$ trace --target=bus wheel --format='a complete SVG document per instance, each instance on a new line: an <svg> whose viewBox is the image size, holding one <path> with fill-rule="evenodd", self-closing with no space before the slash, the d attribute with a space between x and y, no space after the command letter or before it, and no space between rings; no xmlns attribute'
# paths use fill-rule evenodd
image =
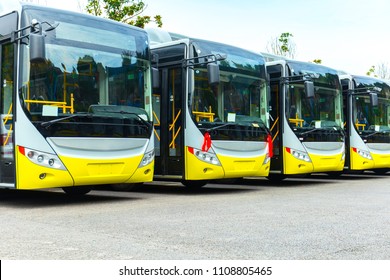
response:
<svg viewBox="0 0 390 280"><path fill-rule="evenodd" d="M365 171L366 170L352 170L348 173L355 175L363 175Z"/></svg>
<svg viewBox="0 0 390 280"><path fill-rule="evenodd" d="M64 187L62 188L65 193L72 196L82 196L90 192L91 191L91 187L83 186L78 186L74 187Z"/></svg>
<svg viewBox="0 0 390 280"><path fill-rule="evenodd" d="M143 183L124 183L122 184L113 184L110 186L112 190L117 191L135 191L142 187L143 185Z"/></svg>
<svg viewBox="0 0 390 280"><path fill-rule="evenodd" d="M331 178L339 178L343 173L343 171L335 171L333 172L328 172L327 175Z"/></svg>
<svg viewBox="0 0 390 280"><path fill-rule="evenodd" d="M372 170L375 171L373 172L379 175L383 175L387 173L389 170L390 172L390 169L382 168L380 169L376 169Z"/></svg>
<svg viewBox="0 0 390 280"><path fill-rule="evenodd" d="M206 180L182 180L181 183L186 187L190 189L197 189L201 188L207 184L209 182Z"/></svg>
<svg viewBox="0 0 390 280"><path fill-rule="evenodd" d="M286 180L286 176L281 174L269 174L266 178L271 181L274 182L280 182L284 180L285 178Z"/></svg>
<svg viewBox="0 0 390 280"><path fill-rule="evenodd" d="M213 181L213 183L222 184L236 184L243 180L243 178L231 178L227 179L218 179Z"/></svg>

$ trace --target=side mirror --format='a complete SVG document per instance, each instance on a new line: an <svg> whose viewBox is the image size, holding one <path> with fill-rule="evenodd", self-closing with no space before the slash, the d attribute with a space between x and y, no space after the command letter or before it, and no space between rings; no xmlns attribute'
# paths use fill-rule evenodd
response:
<svg viewBox="0 0 390 280"><path fill-rule="evenodd" d="M29 36L30 59L31 64L32 63L37 63L44 62L46 61L45 48L45 36L41 34L37 34L31 33Z"/></svg>
<svg viewBox="0 0 390 280"><path fill-rule="evenodd" d="M378 97L377 93L374 93L370 92L369 95L370 93L370 98L371 106L378 106Z"/></svg>
<svg viewBox="0 0 390 280"><path fill-rule="evenodd" d="M153 89L157 89L160 88L159 70L157 68L153 67L152 68L152 85Z"/></svg>
<svg viewBox="0 0 390 280"><path fill-rule="evenodd" d="M208 80L210 85L212 85L219 84L220 80L220 71L219 66L215 63L209 63L208 65L207 63Z"/></svg>
<svg viewBox="0 0 390 280"><path fill-rule="evenodd" d="M304 88L306 95L307 98L313 98L314 96L314 83L311 81L305 81L304 84Z"/></svg>

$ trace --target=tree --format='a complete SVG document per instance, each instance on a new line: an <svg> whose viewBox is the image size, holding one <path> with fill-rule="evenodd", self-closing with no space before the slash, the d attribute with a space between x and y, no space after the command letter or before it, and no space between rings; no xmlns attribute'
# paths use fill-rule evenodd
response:
<svg viewBox="0 0 390 280"><path fill-rule="evenodd" d="M296 46L294 42L292 40L293 34L288 32L286 32L281 34L278 38L272 38L268 43L266 48L268 52L272 53L276 55L285 56L285 57L294 58L295 56L296 50Z"/></svg>
<svg viewBox="0 0 390 280"><path fill-rule="evenodd" d="M143 28L148 22L154 21L160 28L162 25L162 19L160 15L155 15L152 20L151 16L141 15L146 10L147 6L142 0L88 0L86 11L90 14L97 16L103 16L108 18L114 20Z"/></svg>
<svg viewBox="0 0 390 280"><path fill-rule="evenodd" d="M318 64L322 64L322 59L315 59L314 58L313 63Z"/></svg>
<svg viewBox="0 0 390 280"><path fill-rule="evenodd" d="M378 63L375 67L375 65L371 66L369 70L365 73L367 74L365 75L372 76L382 79L390 79L390 71L389 64L385 62L380 62L382 63Z"/></svg>
<svg viewBox="0 0 390 280"><path fill-rule="evenodd" d="M375 73L375 67L373 64L368 71L366 73L367 76L371 76L371 75L375 77L377 77L377 75Z"/></svg>
<svg viewBox="0 0 390 280"><path fill-rule="evenodd" d="M389 64L384 62L382 62L377 65L376 72L379 78L385 79L389 79L390 81L390 71Z"/></svg>

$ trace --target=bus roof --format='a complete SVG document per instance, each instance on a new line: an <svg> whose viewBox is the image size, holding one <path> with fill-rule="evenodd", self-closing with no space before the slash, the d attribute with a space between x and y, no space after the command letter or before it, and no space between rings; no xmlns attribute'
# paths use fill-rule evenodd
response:
<svg viewBox="0 0 390 280"><path fill-rule="evenodd" d="M105 18L92 15L79 12L60 9L39 5L20 1L10 0L0 0L0 15L5 14L16 11L20 12L23 9L35 9L49 11L54 14L60 12L65 14L69 14L78 15L81 17L88 17L96 19L100 21L105 21L129 27L140 32L147 33L144 29L131 25L113 20Z"/></svg>
<svg viewBox="0 0 390 280"><path fill-rule="evenodd" d="M152 46L157 46L155 45L164 46L169 45L173 42L188 42L186 43L195 42L201 42L219 45L237 49L237 50L241 50L264 58L261 52L256 52L238 47L234 45L227 44L216 41L201 39L188 36L181 34L169 32L160 28L145 28L149 36L149 40Z"/></svg>
<svg viewBox="0 0 390 280"><path fill-rule="evenodd" d="M273 54L262 52L261 53L265 59L267 63L268 62L279 60L288 60L288 58L286 57L281 56Z"/></svg>

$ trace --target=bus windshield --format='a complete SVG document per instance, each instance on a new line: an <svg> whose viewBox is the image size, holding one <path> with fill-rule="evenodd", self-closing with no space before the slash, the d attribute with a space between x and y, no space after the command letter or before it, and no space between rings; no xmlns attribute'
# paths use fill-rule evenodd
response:
<svg viewBox="0 0 390 280"><path fill-rule="evenodd" d="M220 82L216 85L209 85L207 75L207 69L206 64L194 67L194 89L190 94L190 110L193 119L200 129L205 128L218 129L221 133L214 133L214 139L238 139L239 132L231 133L234 130L240 129L240 126L248 128L257 129L265 134L268 124L267 85L264 60L262 56L254 53L230 46L221 44L203 41L197 41L193 43L194 57L212 54L219 54L227 58L218 62L220 70ZM258 139L258 135L252 137L248 136L245 140L253 140Z"/></svg>
<svg viewBox="0 0 390 280"><path fill-rule="evenodd" d="M369 77L354 77L355 89L370 90L378 91L378 106L372 106L369 95L354 95L353 98L352 115L355 128L366 142L383 143L389 143L390 135L390 87L388 84L377 79L373 79Z"/></svg>
<svg viewBox="0 0 390 280"><path fill-rule="evenodd" d="M293 62L289 62L289 65L292 77L296 76L301 78L299 82L295 82L293 77L288 84L288 90L285 102L286 114L290 127L295 131L303 132L308 131L313 131L313 128L324 129L328 128L337 129L341 129L342 125L342 94L340 82L337 73L325 67L322 67L315 64ZM302 80L303 76L313 81L315 89L314 97L307 97L304 89L304 85Z"/></svg>
<svg viewBox="0 0 390 280"><path fill-rule="evenodd" d="M27 114L37 127L50 125L51 135L62 136L79 135L112 137L143 137L150 133L150 129L131 129L132 126L142 125L146 121L150 121L151 111L150 97L151 93L150 84L150 72L148 40L146 33L122 25L103 20L98 20L91 17L67 12L53 13L49 10L30 8L26 9L23 17L24 25L29 25L32 19L58 25L54 30L46 32L46 63L32 63L29 68L27 46L24 47L23 56L26 65L22 67L22 81L23 85L21 96ZM50 136L50 132L44 129L45 136ZM117 129L109 129L110 125L115 125Z"/></svg>

